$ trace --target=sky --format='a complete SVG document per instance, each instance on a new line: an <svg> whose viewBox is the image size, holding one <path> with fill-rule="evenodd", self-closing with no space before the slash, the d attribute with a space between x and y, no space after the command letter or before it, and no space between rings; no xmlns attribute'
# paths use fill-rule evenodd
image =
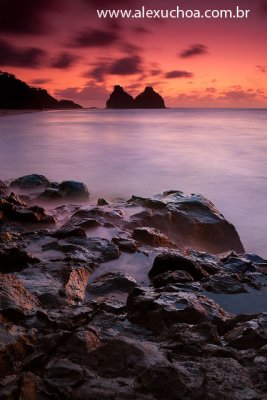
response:
<svg viewBox="0 0 267 400"><path fill-rule="evenodd" d="M103 107L115 84L123 86L126 91L135 96L144 90L145 86L151 86L163 96L168 107L267 107L267 0L76 0L0 0L0 70L12 73L32 86L45 88L58 99L70 99L86 107ZM153 9L172 9L178 6L183 9L234 9L238 4L240 8L251 10L248 19L157 19L98 19L96 9L137 9L142 6Z"/></svg>

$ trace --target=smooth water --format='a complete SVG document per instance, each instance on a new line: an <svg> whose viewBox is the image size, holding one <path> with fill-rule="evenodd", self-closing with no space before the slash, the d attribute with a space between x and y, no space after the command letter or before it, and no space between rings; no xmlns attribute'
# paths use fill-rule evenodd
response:
<svg viewBox="0 0 267 400"><path fill-rule="evenodd" d="M178 189L190 193L201 193L213 201L222 212L236 227L247 250L266 257L267 219L267 110L205 109L171 109L163 110L82 110L42 112L0 117L0 179L7 180L31 173L42 173L52 180L76 179L85 182L90 189L92 202L98 197L110 199L117 197L129 198L132 194L151 195L170 189Z"/></svg>

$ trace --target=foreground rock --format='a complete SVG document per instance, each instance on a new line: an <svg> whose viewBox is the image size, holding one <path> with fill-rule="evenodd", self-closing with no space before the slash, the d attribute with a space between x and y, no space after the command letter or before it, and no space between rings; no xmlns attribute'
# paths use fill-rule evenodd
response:
<svg viewBox="0 0 267 400"><path fill-rule="evenodd" d="M175 190L152 198L133 197L129 202L123 201L113 204L102 201L97 205L60 205L48 213L36 204L35 187L27 187L27 197L10 192L4 182L0 187L0 320L0 398L7 400L85 400L155 400L159 399L170 400L265 400L267 392L267 314L234 315L224 310L210 296L230 296L229 305L235 296L249 296L252 290L264 301L267 267L267 261L253 254L237 254L244 249L235 230L209 201L200 196L186 196ZM72 191L85 189L68 182L63 185L49 183L48 187L40 186L42 190ZM51 217L51 223L42 226L46 215ZM208 248L213 249L213 254L205 252ZM228 251L218 255L222 249Z"/></svg>

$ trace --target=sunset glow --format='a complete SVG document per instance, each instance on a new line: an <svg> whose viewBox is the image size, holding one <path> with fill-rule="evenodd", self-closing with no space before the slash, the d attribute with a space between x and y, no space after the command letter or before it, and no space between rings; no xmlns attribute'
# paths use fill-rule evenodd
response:
<svg viewBox="0 0 267 400"><path fill-rule="evenodd" d="M177 1L169 0L158 0L126 1L60 0L13 2L2 0L0 4L0 69L12 73L32 86L43 87L59 99L64 98L73 100L84 106L104 107L106 99L115 84L120 84L135 97L147 85L151 85L165 97L167 107L267 107L267 48L266 44L267 24L267 2L260 0L251 1L247 0L240 1L184 0L179 2L180 7L193 9L222 8L232 8L239 4L242 8L251 10L249 18L240 20L160 20L156 19L136 20L125 20L98 19L96 13L97 8L125 8L134 9L142 5L153 8L169 8L177 6Z"/></svg>

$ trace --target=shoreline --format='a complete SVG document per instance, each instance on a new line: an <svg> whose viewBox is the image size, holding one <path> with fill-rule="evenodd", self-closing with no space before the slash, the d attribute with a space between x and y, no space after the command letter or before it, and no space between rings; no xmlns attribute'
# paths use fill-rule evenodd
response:
<svg viewBox="0 0 267 400"><path fill-rule="evenodd" d="M6 109L0 109L0 117L16 115L32 113L41 112L45 110L24 109L20 110Z"/></svg>

